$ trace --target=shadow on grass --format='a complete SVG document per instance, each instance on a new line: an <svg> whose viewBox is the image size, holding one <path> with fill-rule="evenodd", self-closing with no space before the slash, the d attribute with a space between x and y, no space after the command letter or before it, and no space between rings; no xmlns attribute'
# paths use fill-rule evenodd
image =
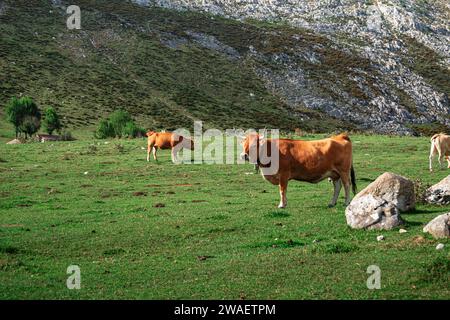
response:
<svg viewBox="0 0 450 320"><path fill-rule="evenodd" d="M408 216L406 215L423 214L428 214L439 213L443 213L448 212L448 209L446 209L443 207L442 209L438 208L422 209L417 209L413 211L409 212L402 213L402 215Z"/></svg>
<svg viewBox="0 0 450 320"><path fill-rule="evenodd" d="M423 225L423 223L418 221L410 221L404 220L404 224L400 226L402 228L407 227L405 228L410 227Z"/></svg>
<svg viewBox="0 0 450 320"><path fill-rule="evenodd" d="M313 248L313 252L321 253L336 254L353 252L358 250L359 249L357 246L350 243L344 242L338 242L336 243L331 243L320 245L316 246L318 247Z"/></svg>
<svg viewBox="0 0 450 320"><path fill-rule="evenodd" d="M374 179L366 178L362 178L358 177L357 180L359 181L372 182L376 180Z"/></svg>
<svg viewBox="0 0 450 320"><path fill-rule="evenodd" d="M305 242L290 240L285 241L279 240L280 241L266 242L262 242L253 244L248 247L253 248L289 248L301 246L305 246L306 244Z"/></svg>
<svg viewBox="0 0 450 320"><path fill-rule="evenodd" d="M288 212L284 211L273 211L266 215L271 218L285 218L290 216L290 214Z"/></svg>
<svg viewBox="0 0 450 320"><path fill-rule="evenodd" d="M17 248L12 246L6 245L1 245L0 248L0 253L13 254L17 254L21 251Z"/></svg>

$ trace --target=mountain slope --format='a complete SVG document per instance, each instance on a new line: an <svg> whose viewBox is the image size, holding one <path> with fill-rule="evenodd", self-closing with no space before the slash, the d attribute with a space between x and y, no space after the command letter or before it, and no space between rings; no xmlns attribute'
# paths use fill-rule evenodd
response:
<svg viewBox="0 0 450 320"><path fill-rule="evenodd" d="M276 74L268 73L265 79L268 85L285 97L290 105L296 106L299 100L308 108L322 111L337 118L350 120L361 128L374 129L380 132L411 133L413 128L420 128L422 124L439 123L449 125L450 63L450 7L447 1L401 0L277 1L242 0L237 2L230 0L134 0L142 5L157 5L179 10L195 10L247 21L253 19L286 23L297 28L305 28L328 39L327 45L323 49L327 54L314 49L304 50L300 44L293 46L295 53L283 52L284 70ZM351 65L338 54L330 53L330 48L349 53L354 58L366 60L372 70L362 69L357 65ZM319 75L311 74L311 64L322 65ZM335 64L339 65L341 71L334 68ZM333 59L326 59L331 55Z"/></svg>
<svg viewBox="0 0 450 320"><path fill-rule="evenodd" d="M324 131L356 128L384 133L410 134L430 125L436 130L443 130L450 124L448 96L450 92L450 73L448 67L448 26L441 25L449 9L437 1L431 9L424 4L419 18L440 12L419 23L408 24L408 9L393 11L377 1L358 5L358 1L307 2L296 5L290 2L239 1L202 1L207 5L199 7L200 1L159 0L155 1L76 1L82 11L82 30L67 30L65 25L67 1L11 1L0 1L0 55L0 99L5 102L11 95L28 94L36 98L40 105L52 104L65 115L70 126L83 126L95 123L99 117L117 108L127 108L144 127L173 129L192 126L193 120L203 120L206 127L270 127ZM421 31L427 23L430 27L427 32ZM416 32L408 29L411 24Z"/></svg>
<svg viewBox="0 0 450 320"><path fill-rule="evenodd" d="M325 131L331 128L346 128L352 126L309 110L295 110L295 115L287 104L266 89L263 82L253 71L251 61L221 54L205 48L195 34L188 36L185 32L191 24L197 31L203 25L208 28L214 27L227 28L238 33L245 33L244 25L225 20L210 23L210 18L197 14L180 13L158 8L143 11L141 7L122 1L77 1L82 9L82 30L66 30L65 5L55 1L52 5L45 1L29 1L3 1L0 19L0 32L2 36L0 43L1 60L0 71L0 101L6 102L13 95L25 94L34 97L41 106L52 105L65 116L68 126L79 127L96 123L98 119L114 109L124 108L131 112L144 127L150 128L173 129L181 127L192 127L194 120L204 120L204 127L228 128L237 127L249 128L270 127L289 129L300 127ZM299 116L310 121L301 123Z"/></svg>

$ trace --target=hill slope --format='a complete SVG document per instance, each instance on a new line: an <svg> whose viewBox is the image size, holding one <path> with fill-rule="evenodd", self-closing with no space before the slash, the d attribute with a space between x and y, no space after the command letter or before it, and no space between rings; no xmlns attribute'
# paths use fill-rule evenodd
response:
<svg viewBox="0 0 450 320"><path fill-rule="evenodd" d="M3 1L0 19L0 32L2 36L0 43L1 60L0 71L0 101L4 102L12 96L21 94L30 95L36 99L40 106L53 105L67 118L66 123L73 128L97 123L98 118L115 109L124 108L131 112L144 127L172 129L192 126L194 120L203 120L205 127L229 128L234 127L272 127L291 129L301 126L310 129L326 130L327 128L348 127L345 123L325 117L317 112L296 109L295 114L289 106L266 89L263 82L253 71L251 60L238 58L239 52L232 51L236 56L226 56L199 45L195 33L188 38L178 37L191 27L196 31L206 28L219 28L233 30L238 38L246 32L246 25L224 19L214 20L200 14L180 13L159 8L144 10L139 6L121 1L78 1L82 11L82 30L67 30L66 23L65 5L36 1ZM300 124L300 116L310 121ZM252 26L252 31L256 36L259 30Z"/></svg>
<svg viewBox="0 0 450 320"><path fill-rule="evenodd" d="M334 40L322 29L287 25L283 22L270 22L242 18L265 18L258 16L241 16L241 21L211 15L205 12L181 11L176 1L158 1L170 9L154 6L147 7L127 1L76 1L82 10L82 30L67 30L65 9L69 1L16 1L0 1L0 101L5 101L13 95L25 94L33 96L41 106L53 105L65 115L68 126L80 127L96 123L98 118L115 109L126 108L146 127L171 129L192 126L193 120L203 120L206 127L275 127L283 129L299 128L322 131L358 128L387 133L412 133L415 126L432 123L450 124L448 101L450 75L442 51L432 49L406 34L395 40L402 43L401 50L391 52L395 63L392 73L369 55L361 54L361 40L342 34Z"/></svg>

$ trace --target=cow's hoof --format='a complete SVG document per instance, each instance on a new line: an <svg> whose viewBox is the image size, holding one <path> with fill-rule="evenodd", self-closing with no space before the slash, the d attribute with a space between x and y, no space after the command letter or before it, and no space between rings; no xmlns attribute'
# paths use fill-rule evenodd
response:
<svg viewBox="0 0 450 320"><path fill-rule="evenodd" d="M279 205L278 207L279 209L283 209L286 208L286 205Z"/></svg>

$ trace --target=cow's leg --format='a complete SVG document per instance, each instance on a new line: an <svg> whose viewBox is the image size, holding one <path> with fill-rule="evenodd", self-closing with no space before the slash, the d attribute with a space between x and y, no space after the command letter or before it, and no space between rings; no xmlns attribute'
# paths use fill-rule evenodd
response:
<svg viewBox="0 0 450 320"><path fill-rule="evenodd" d="M175 163L177 162L177 151L176 147L174 147L171 152L172 162Z"/></svg>
<svg viewBox="0 0 450 320"><path fill-rule="evenodd" d="M429 158L429 169L431 173L433 171L432 166L432 161L436 151L434 141L432 141L431 144L431 146Z"/></svg>
<svg viewBox="0 0 450 320"><path fill-rule="evenodd" d="M153 147L153 145L149 144L148 143L147 154L147 162L151 161L150 160L150 154Z"/></svg>
<svg viewBox="0 0 450 320"><path fill-rule="evenodd" d="M344 184L345 198L345 205L347 206L350 202L350 179L348 174L343 174L342 176L341 174L341 179L343 186Z"/></svg>
<svg viewBox="0 0 450 320"><path fill-rule="evenodd" d="M288 180L286 179L280 179L279 187L280 197L280 203L278 207L279 208L285 208L287 204L287 199L286 195L287 189Z"/></svg>
<svg viewBox="0 0 450 320"><path fill-rule="evenodd" d="M442 152L441 148L439 144L439 143L434 142L434 144L438 154L438 160L440 167L441 171L443 167L442 165L442 161L444 157L444 152Z"/></svg>
<svg viewBox="0 0 450 320"><path fill-rule="evenodd" d="M446 159L448 163L448 168L450 168L450 156L446 156Z"/></svg>
<svg viewBox="0 0 450 320"><path fill-rule="evenodd" d="M438 157L439 165L441 170L443 169L443 165L442 161L444 157L442 155L439 149L438 150Z"/></svg>
<svg viewBox="0 0 450 320"><path fill-rule="evenodd" d="M331 181L333 182L334 190L334 194L332 199L329 205L327 206L330 208L335 206L337 202L338 197L342 186L341 179Z"/></svg>
<svg viewBox="0 0 450 320"><path fill-rule="evenodd" d="M155 161L158 161L157 156L157 149L154 145L153 150L153 156Z"/></svg>

